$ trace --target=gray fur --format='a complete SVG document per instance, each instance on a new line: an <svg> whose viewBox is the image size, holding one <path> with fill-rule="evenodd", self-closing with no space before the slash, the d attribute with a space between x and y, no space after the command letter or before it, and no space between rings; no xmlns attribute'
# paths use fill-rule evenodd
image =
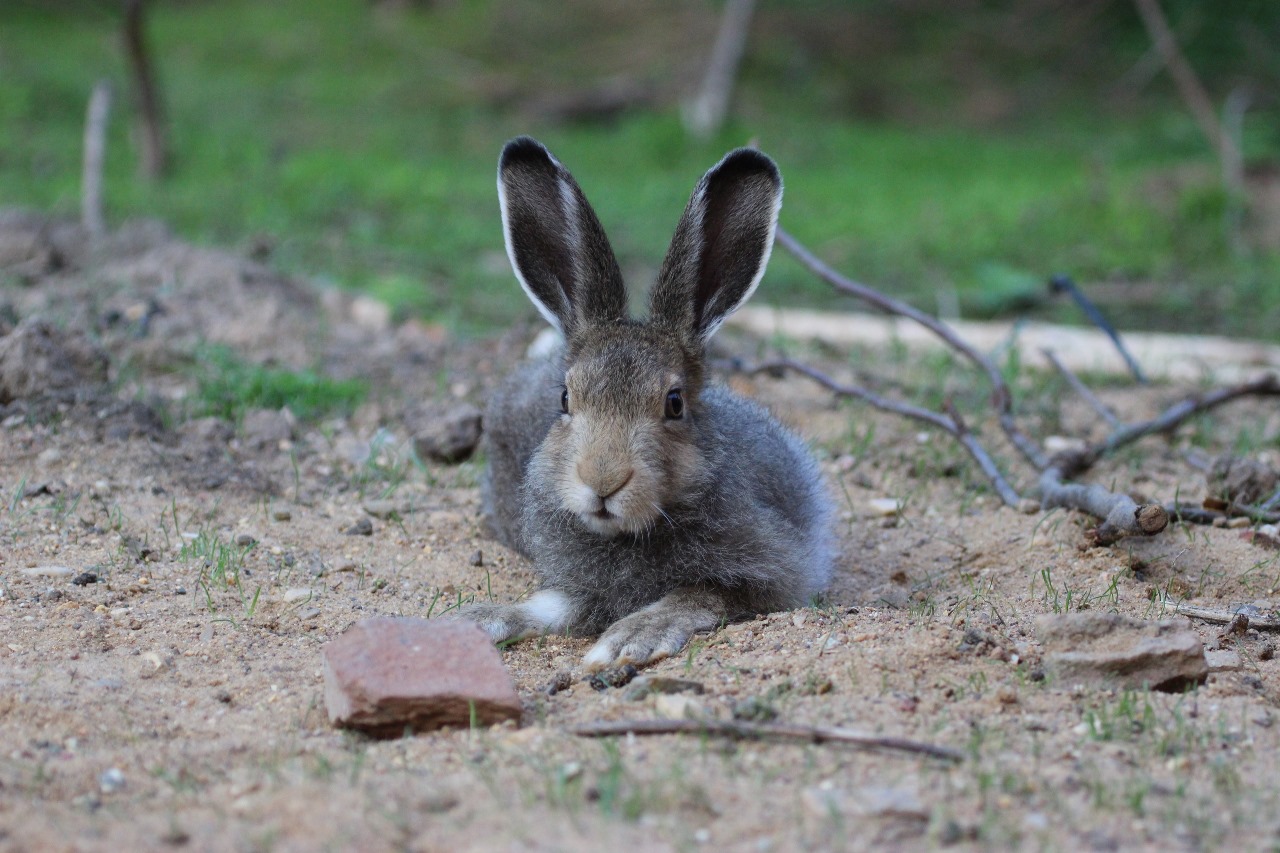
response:
<svg viewBox="0 0 1280 853"><path fill-rule="evenodd" d="M522 365L493 393L485 417L489 462L483 486L484 515L497 539L529 557L546 593L539 604L480 605L462 611L500 640L564 626L580 633L605 633L585 661L592 667L653 660L677 652L692 634L741 615L800 607L826 588L834 558L829 494L805 445L760 406L718 386L704 387L704 345L719 323L751 294L768 259L782 186L773 162L755 151L732 152L696 185L650 300L650 320L644 323L616 316L622 281L605 274L548 292L546 270L617 269L602 233L586 242L572 226L556 243L554 221L519 251L509 250L523 283L537 278L566 334L566 349L552 358ZM526 210L539 209L538 192L562 194L569 174L538 144L526 138L510 143L499 165L504 208L517 196ZM504 210L508 241L518 240L522 217ZM667 399L678 388L684 417L670 417ZM549 262L529 255L528 246L540 246L557 257ZM586 297L589 288L619 291L608 296ZM597 222L583 197L578 215ZM567 389L570 413L561 412L561 393ZM608 257L573 257L579 253L608 253Z"/></svg>

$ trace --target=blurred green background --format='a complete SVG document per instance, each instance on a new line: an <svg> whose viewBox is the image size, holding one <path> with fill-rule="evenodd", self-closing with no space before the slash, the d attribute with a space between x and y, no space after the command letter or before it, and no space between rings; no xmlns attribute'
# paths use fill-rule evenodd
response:
<svg viewBox="0 0 1280 853"><path fill-rule="evenodd" d="M1031 316L1078 321L1077 310L1046 295L1048 274L1069 272L1122 326L1280 338L1280 2L1162 0L1162 8L1217 111L1236 104L1245 154L1244 187L1227 190L1218 157L1178 96L1133 4L1127 0L858 0L758 0L727 123L706 140L685 131L680 107L700 85L724 6L702 0L399 0L155 0L147 5L147 28L169 128L172 166L160 180L140 180L119 3L108 0L5 0L0 6L0 203L77 214L85 104L96 80L110 79L116 94L108 134L105 199L110 224L135 216L161 217L186 239L261 251L285 269L374 294L396 308L465 333L485 332L532 313L505 264L494 184L495 162L503 140L523 132L538 136L570 167L596 207L633 286L648 284L695 179L729 148L755 140L780 163L787 185L782 224L841 271L951 317ZM845 304L779 251L757 300L835 308Z"/></svg>

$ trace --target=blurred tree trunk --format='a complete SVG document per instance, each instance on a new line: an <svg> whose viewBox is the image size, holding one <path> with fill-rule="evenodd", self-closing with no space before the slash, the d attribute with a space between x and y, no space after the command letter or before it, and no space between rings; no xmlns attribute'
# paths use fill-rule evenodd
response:
<svg viewBox="0 0 1280 853"><path fill-rule="evenodd" d="M147 38L145 17L147 0L125 0L125 14L123 30L124 45L129 65L134 99L138 112L137 134L140 148L139 173L150 181L161 177L167 169L169 159L161 100Z"/></svg>
<svg viewBox="0 0 1280 853"><path fill-rule="evenodd" d="M707 70L698 93L686 106L684 113L684 123L687 131L701 138L710 137L719 130L726 118L739 67L744 53L754 10L755 0L727 0Z"/></svg>
<svg viewBox="0 0 1280 853"><path fill-rule="evenodd" d="M84 141L81 204L83 226L92 238L101 237L105 232L102 195L103 167L105 156L105 141L111 98L110 85L105 81L99 81L92 91L87 110Z"/></svg>

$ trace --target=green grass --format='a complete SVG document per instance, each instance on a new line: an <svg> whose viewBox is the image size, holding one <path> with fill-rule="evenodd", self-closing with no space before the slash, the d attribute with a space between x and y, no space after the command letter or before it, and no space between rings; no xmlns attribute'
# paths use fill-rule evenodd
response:
<svg viewBox="0 0 1280 853"><path fill-rule="evenodd" d="M247 363L225 347L209 345L201 348L193 368L198 384L191 402L193 416L217 416L238 423L247 410L258 408L277 409L287 406L301 420L312 420L326 415L350 413L364 398L367 386L356 380L334 380L308 370L292 371Z"/></svg>
<svg viewBox="0 0 1280 853"><path fill-rule="evenodd" d="M593 202L633 283L653 275L694 180L727 149L753 138L778 159L788 183L782 223L845 272L908 298L930 311L954 302L969 317L1028 310L1060 318L1077 316L1068 306L1040 306L1049 272L1068 271L1084 283L1112 282L1111 312L1125 325L1276 336L1280 323L1280 253L1233 250L1222 222L1228 201L1217 185L1214 164L1190 119L1168 101L1123 112L1065 99L1010 125L872 120L832 106L823 86L788 78L786 40L760 45L745 68L736 120L712 141L686 138L673 106L632 113L609 125L559 124L523 117L521 96L549 84L584 85L620 67L661 85L673 85L678 35L660 35L636 12L626 26L607 26L613 7L575 28L548 18L528 4L454 3L427 13L374 12L360 0L156 4L151 26L172 125L174 168L168 179L153 185L136 180L115 19L104 12L48 12L32 2L0 12L0 200L72 214L77 210L81 135L85 104L94 80L109 77L118 92L109 133L106 190L109 219L158 215L195 241L234 245L265 237L279 266L373 293L399 309L462 330L489 330L531 313L504 262L494 182L496 155L504 139L526 131L541 137L573 171ZM785 304L842 304L779 252L758 298ZM948 95L907 60L886 69L867 69L870 82L912 87L923 101ZM1248 121L1247 149L1255 157L1273 157L1280 146L1274 114Z"/></svg>

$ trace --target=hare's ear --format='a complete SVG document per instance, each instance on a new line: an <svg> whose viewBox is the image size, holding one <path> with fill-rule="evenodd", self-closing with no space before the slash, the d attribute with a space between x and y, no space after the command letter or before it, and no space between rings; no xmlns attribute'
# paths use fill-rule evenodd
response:
<svg viewBox="0 0 1280 853"><path fill-rule="evenodd" d="M497 182L507 252L516 275L529 298L548 321L569 338L584 324L613 322L626 317L626 296L619 267L600 223L574 179L543 145L528 137L519 137L506 144L500 157Z"/></svg>
<svg viewBox="0 0 1280 853"><path fill-rule="evenodd" d="M730 153L698 182L680 221L650 297L650 320L671 328L692 346L703 347L726 317L744 303L760 283L771 251L782 197L782 179L772 159L756 150L743 148Z"/></svg>

